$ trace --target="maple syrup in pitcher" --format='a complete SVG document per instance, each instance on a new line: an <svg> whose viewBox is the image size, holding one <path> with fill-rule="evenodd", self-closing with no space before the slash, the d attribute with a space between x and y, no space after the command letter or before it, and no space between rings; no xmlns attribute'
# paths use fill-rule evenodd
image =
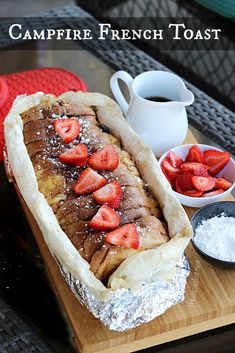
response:
<svg viewBox="0 0 235 353"><path fill-rule="evenodd" d="M194 95L186 87L183 81L175 74L165 71L154 70L142 73L134 78L125 71L117 71L111 78L110 83L111 89L127 120L134 129L152 149L155 156L159 157L168 150L173 147L181 145L185 139L188 129L188 124L187 115L185 107L193 103ZM128 103L123 95L119 85L119 80L121 80L127 85L131 99Z"/></svg>
<svg viewBox="0 0 235 353"><path fill-rule="evenodd" d="M145 99L150 101L157 102L168 102L172 101L172 100L165 97L159 96L152 96L148 97L144 97Z"/></svg>

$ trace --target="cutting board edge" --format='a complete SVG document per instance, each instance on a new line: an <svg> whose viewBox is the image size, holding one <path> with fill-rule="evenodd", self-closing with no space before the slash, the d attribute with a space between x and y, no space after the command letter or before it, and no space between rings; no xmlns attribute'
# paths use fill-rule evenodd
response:
<svg viewBox="0 0 235 353"><path fill-rule="evenodd" d="M104 348L104 349L97 347L103 343L86 345L74 339L80 353L120 353L120 349L122 353L129 353L148 348L189 336L199 334L206 331L211 330L231 324L235 322L235 313L231 313L231 314L213 318L213 319L201 321L196 323L189 326L185 326L175 329L171 331L165 332L156 336L152 336L131 342L128 342L124 344L111 347ZM208 323L210 327L208 330Z"/></svg>

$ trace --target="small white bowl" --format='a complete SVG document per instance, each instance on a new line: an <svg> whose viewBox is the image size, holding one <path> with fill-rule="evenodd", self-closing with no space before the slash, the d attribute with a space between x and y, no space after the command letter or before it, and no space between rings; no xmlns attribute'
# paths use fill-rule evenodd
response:
<svg viewBox="0 0 235 353"><path fill-rule="evenodd" d="M192 197L181 194L175 191L174 192L181 203L181 204L186 206L199 208L211 203L217 202L222 200L230 193L231 193L235 185L235 162L231 157L229 162L217 176L218 177L222 177L228 180L233 183L231 187L227 190L220 194L214 196L208 197ZM174 151L176 153L184 160L185 160L189 150L194 144L186 144L179 146L175 147L168 151L164 154L162 156L159 160L160 165L166 157L170 151ZM203 152L207 150L217 150L223 152L221 149L208 145L201 144L197 144L201 151Z"/></svg>

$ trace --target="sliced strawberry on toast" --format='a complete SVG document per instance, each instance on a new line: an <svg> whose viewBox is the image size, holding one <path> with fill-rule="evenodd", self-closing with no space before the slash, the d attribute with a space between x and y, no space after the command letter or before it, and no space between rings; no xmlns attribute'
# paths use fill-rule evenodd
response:
<svg viewBox="0 0 235 353"><path fill-rule="evenodd" d="M204 157L207 165L210 167L209 172L212 176L214 176L218 174L226 165L229 162L230 158L230 154L229 152L225 152L214 150L208 150L204 152Z"/></svg>
<svg viewBox="0 0 235 353"><path fill-rule="evenodd" d="M194 145L191 147L190 148L186 157L186 162L197 162L202 164L206 164L205 161L203 154L199 147L200 146Z"/></svg>
<svg viewBox="0 0 235 353"><path fill-rule="evenodd" d="M95 216L91 219L90 223L90 227L94 229L101 230L111 230L115 229L119 226L120 220L120 218L115 212L112 208L107 205L103 205L98 211Z"/></svg>
<svg viewBox="0 0 235 353"><path fill-rule="evenodd" d="M74 147L66 151L59 156L60 163L61 162L67 164L75 165L76 166L80 166L82 162L86 161L88 156L88 149L86 145L84 144L79 144Z"/></svg>
<svg viewBox="0 0 235 353"><path fill-rule="evenodd" d="M89 167L88 167L81 173L78 180L74 186L74 191L77 195L81 195L91 193L95 191L104 186L107 182L107 180L95 171Z"/></svg>
<svg viewBox="0 0 235 353"><path fill-rule="evenodd" d="M229 181L223 178L215 178L215 188L217 189L221 189L225 190L229 189L232 185L233 184Z"/></svg>
<svg viewBox="0 0 235 353"><path fill-rule="evenodd" d="M100 150L96 152L90 157L88 162L93 169L98 170L107 170L112 171L117 168L117 167L119 163L119 155L117 151L114 146L110 145L106 145L105 147Z"/></svg>
<svg viewBox="0 0 235 353"><path fill-rule="evenodd" d="M192 178L192 182L195 188L200 191L207 191L212 190L215 186L215 178L208 176L210 177L193 176Z"/></svg>
<svg viewBox="0 0 235 353"><path fill-rule="evenodd" d="M118 181L113 181L93 193L93 196L96 201L100 204L106 204L115 209L119 206L122 196L122 190L121 186Z"/></svg>
<svg viewBox="0 0 235 353"><path fill-rule="evenodd" d="M136 226L135 224L126 224L115 230L107 234L106 233L105 241L108 243L125 248L130 248L137 249L139 246L139 237Z"/></svg>
<svg viewBox="0 0 235 353"><path fill-rule="evenodd" d="M174 151L170 151L167 156L166 159L168 159L171 164L174 168L179 168L180 166L183 162L182 158L176 153Z"/></svg>
<svg viewBox="0 0 235 353"><path fill-rule="evenodd" d="M202 197L210 197L218 195L224 192L224 190L222 189L217 189L219 190L211 191L203 193Z"/></svg>
<svg viewBox="0 0 235 353"><path fill-rule="evenodd" d="M180 193L183 193L189 190L195 189L194 188L194 186L192 182L193 173L189 172L182 172L176 179L175 183L176 187L176 191Z"/></svg>
<svg viewBox="0 0 235 353"><path fill-rule="evenodd" d="M181 165L180 167L182 171L187 172L191 172L195 175L200 176L209 176L208 171L210 167L207 166L203 164L196 162L186 162L182 164Z"/></svg>
<svg viewBox="0 0 235 353"><path fill-rule="evenodd" d="M75 139L76 139L80 131L80 125L76 119L70 118L71 119L65 118L61 118L63 119L56 119L53 123L54 128L57 134L63 139L65 143L69 143Z"/></svg>

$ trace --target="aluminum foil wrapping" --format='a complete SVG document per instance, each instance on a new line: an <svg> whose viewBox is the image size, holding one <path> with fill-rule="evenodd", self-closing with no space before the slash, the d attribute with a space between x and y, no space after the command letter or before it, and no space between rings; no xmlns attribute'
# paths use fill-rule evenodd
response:
<svg viewBox="0 0 235 353"><path fill-rule="evenodd" d="M172 306L184 300L186 281L190 271L189 262L184 255L179 262L177 272L174 278L170 281L157 280L152 278L142 284L141 289L135 291L123 288L112 292L108 300L101 302L83 282L75 279L65 266L60 263L55 257L61 272L72 291L79 300L81 304L85 305L94 316L102 321L105 326L111 330L118 331L125 331L150 321L163 313ZM7 175L10 182L13 181L13 174L8 160L6 146L4 149L4 162Z"/></svg>
<svg viewBox="0 0 235 353"><path fill-rule="evenodd" d="M144 283L142 285L141 289L134 291L124 288L113 291L109 299L105 301L99 301L86 285L73 277L66 267L58 263L61 271L72 291L82 304L86 306L92 313L95 317L100 319L107 328L116 331L125 331L152 320L163 313L172 306L184 300L186 281L190 271L189 263L186 257L183 256L178 265L177 273L171 281L156 280L150 279Z"/></svg>

